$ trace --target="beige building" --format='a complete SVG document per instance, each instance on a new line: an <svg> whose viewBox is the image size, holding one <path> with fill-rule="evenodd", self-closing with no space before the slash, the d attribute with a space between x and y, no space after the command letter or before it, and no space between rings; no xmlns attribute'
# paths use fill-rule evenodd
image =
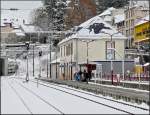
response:
<svg viewBox="0 0 150 115"><path fill-rule="evenodd" d="M126 45L127 47L131 47L135 44L133 44L134 36L134 27L137 20L138 19L140 19L148 15L149 13L149 2L147 1L137 1L137 2L133 0L131 0L129 5L125 11L125 29L126 37L129 39L126 41Z"/></svg>
<svg viewBox="0 0 150 115"><path fill-rule="evenodd" d="M69 80L74 79L73 76L73 74L81 69L85 68L87 66L86 65L94 63L98 61L99 62L110 62L110 60L119 61L123 60L124 56L124 40L127 38L121 34L117 34L117 31L111 26L107 23L103 21L103 19L98 16L95 17L80 25L77 30L79 31L77 33L70 36L63 40L59 43L60 51L60 77ZM110 43L111 37L112 34L112 48L111 45L111 41ZM99 28L99 31L96 30ZM112 50L112 54L111 52Z"/></svg>

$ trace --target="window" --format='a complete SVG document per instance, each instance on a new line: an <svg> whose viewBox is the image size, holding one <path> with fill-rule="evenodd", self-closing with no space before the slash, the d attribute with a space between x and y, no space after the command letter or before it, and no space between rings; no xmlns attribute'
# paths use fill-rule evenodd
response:
<svg viewBox="0 0 150 115"><path fill-rule="evenodd" d="M67 45L66 48L66 56L70 55L69 54L69 45Z"/></svg>
<svg viewBox="0 0 150 115"><path fill-rule="evenodd" d="M126 30L126 36L130 35L128 34L128 30Z"/></svg>
<svg viewBox="0 0 150 115"><path fill-rule="evenodd" d="M71 43L67 45L66 46L66 56L68 56L73 54L73 44Z"/></svg>
<svg viewBox="0 0 150 115"><path fill-rule="evenodd" d="M130 34L130 29L129 29L128 33L129 37L131 33Z"/></svg>
<svg viewBox="0 0 150 115"><path fill-rule="evenodd" d="M131 22L131 26L134 26L134 20L132 18Z"/></svg>
<svg viewBox="0 0 150 115"><path fill-rule="evenodd" d="M62 47L60 48L61 56L62 58Z"/></svg>
<svg viewBox="0 0 150 115"><path fill-rule="evenodd" d="M126 28L127 26L127 20L126 22Z"/></svg>
<svg viewBox="0 0 150 115"><path fill-rule="evenodd" d="M71 52L71 55L73 55L73 43L71 43L71 50L70 48Z"/></svg>
<svg viewBox="0 0 150 115"><path fill-rule="evenodd" d="M65 55L65 45L64 47L64 57Z"/></svg>
<svg viewBox="0 0 150 115"><path fill-rule="evenodd" d="M115 41L112 42L112 44L111 44L111 41L106 41L106 58L107 60L114 60L115 59L115 50L113 48L115 48ZM112 49L111 49L112 48Z"/></svg>
<svg viewBox="0 0 150 115"><path fill-rule="evenodd" d="M126 12L126 18L128 18L128 12Z"/></svg>
<svg viewBox="0 0 150 115"><path fill-rule="evenodd" d="M135 34L134 33L134 29L132 27L131 29L131 35Z"/></svg>

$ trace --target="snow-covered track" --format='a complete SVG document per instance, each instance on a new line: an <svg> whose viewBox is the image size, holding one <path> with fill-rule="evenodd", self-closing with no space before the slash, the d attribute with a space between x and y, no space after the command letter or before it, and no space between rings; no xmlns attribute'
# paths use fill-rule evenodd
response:
<svg viewBox="0 0 150 115"><path fill-rule="evenodd" d="M136 106L121 102L115 101L117 100L108 99L104 97L102 97L92 94L82 91L80 91L76 89L69 88L64 86L61 86L56 84L43 81L39 81L38 83L40 88L40 85L43 86L59 91L61 91L61 92L69 94L79 98L81 98L94 103L108 107L116 110L119 111L123 112L127 114L135 114L138 112L133 112L134 108L135 110L135 111L139 109L141 109L141 111L149 111L148 109ZM85 96L78 94L74 93L76 92L80 92L78 93L84 94L95 97L95 98L99 98L100 99L104 101L102 102L98 101L94 99L91 99L86 96ZM37 84L37 81L35 80L31 80L29 81ZM113 103L117 104L117 106L115 106L111 105L112 102ZM126 108L132 108L131 112L129 109L124 109ZM111 104L105 103L105 102L105 101L109 102ZM125 108L122 108L121 106L125 106ZM19 78L14 78L17 79L21 79ZM118 105L122 105L120 106Z"/></svg>
<svg viewBox="0 0 150 115"><path fill-rule="evenodd" d="M27 110L30 114L33 114L30 109L29 107L25 102L25 101L21 96L12 85L8 82L8 83L11 88L15 93L21 101Z"/></svg>
<svg viewBox="0 0 150 115"><path fill-rule="evenodd" d="M41 81L41 82L54 85L55 86L59 87L70 90L78 92L89 95L99 98L107 100L118 103L132 107L133 107L144 110L149 111L149 109L140 107L138 106L132 105L127 103L121 102L116 100L110 99L96 95L94 95L94 94L83 91L71 88L62 86L48 81Z"/></svg>
<svg viewBox="0 0 150 115"><path fill-rule="evenodd" d="M39 83L40 85L50 88L63 92L77 97L90 101L94 103L96 103L110 108L115 109L119 111L125 112L127 114L133 114L129 112L115 107L107 105L103 103L101 103L99 102L85 97L71 93L64 90L58 89L60 88L55 88L41 83ZM35 83L37 82L33 81L31 81Z"/></svg>
<svg viewBox="0 0 150 115"><path fill-rule="evenodd" d="M57 111L61 114L65 114L63 112L49 102L44 99L40 96L28 88L24 86L20 83L15 80L14 80L16 83L27 91L31 93L32 94L45 103L49 106L56 110ZM20 93L17 93L16 89L15 91L15 87L14 89L10 83L9 84L13 89L18 96L24 104L30 113L32 114L31 110L30 109L25 102L25 100L21 98L22 97L18 94Z"/></svg>

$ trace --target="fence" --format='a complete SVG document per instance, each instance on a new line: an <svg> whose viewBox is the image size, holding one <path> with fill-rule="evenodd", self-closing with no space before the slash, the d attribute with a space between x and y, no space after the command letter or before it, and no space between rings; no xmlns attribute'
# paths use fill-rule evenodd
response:
<svg viewBox="0 0 150 115"><path fill-rule="evenodd" d="M144 74L137 74L131 73L130 75L126 74L125 73L124 80L127 81L149 81L150 79L149 72L148 72ZM108 80L112 80L112 76L109 74L103 74L102 79ZM115 75L114 73L113 78L113 79L117 81L118 78L116 73ZM123 76L121 74L119 77L120 80L123 80Z"/></svg>

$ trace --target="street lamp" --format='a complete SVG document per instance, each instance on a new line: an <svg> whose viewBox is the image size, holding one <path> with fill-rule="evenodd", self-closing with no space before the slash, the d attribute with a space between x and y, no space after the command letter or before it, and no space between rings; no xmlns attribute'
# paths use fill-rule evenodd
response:
<svg viewBox="0 0 150 115"><path fill-rule="evenodd" d="M110 41L111 43L111 76L112 86L113 84L113 60L115 57L113 55L112 48L113 42L112 38L115 34L119 34L121 32L113 33L114 34L107 33L103 31L100 33L103 33L109 35L111 39Z"/></svg>
<svg viewBox="0 0 150 115"><path fill-rule="evenodd" d="M27 69L26 78L26 82L30 81L29 80L29 76L28 67L28 56L29 46L29 42L26 42L25 44L27 52L27 57L26 55L27 63Z"/></svg>
<svg viewBox="0 0 150 115"><path fill-rule="evenodd" d="M42 51L40 51L39 54L39 67L40 65L39 74L39 79L41 76L41 61Z"/></svg>
<svg viewBox="0 0 150 115"><path fill-rule="evenodd" d="M124 81L124 69L125 71L124 63L125 59L123 55L122 57L119 53L120 52L117 52L115 48L110 48L110 49L115 51L122 59L122 69L123 79Z"/></svg>
<svg viewBox="0 0 150 115"><path fill-rule="evenodd" d="M89 62L88 56L89 54L88 50L89 44L90 43L94 41L96 40L81 40L81 41L86 43L87 51L87 66Z"/></svg>

